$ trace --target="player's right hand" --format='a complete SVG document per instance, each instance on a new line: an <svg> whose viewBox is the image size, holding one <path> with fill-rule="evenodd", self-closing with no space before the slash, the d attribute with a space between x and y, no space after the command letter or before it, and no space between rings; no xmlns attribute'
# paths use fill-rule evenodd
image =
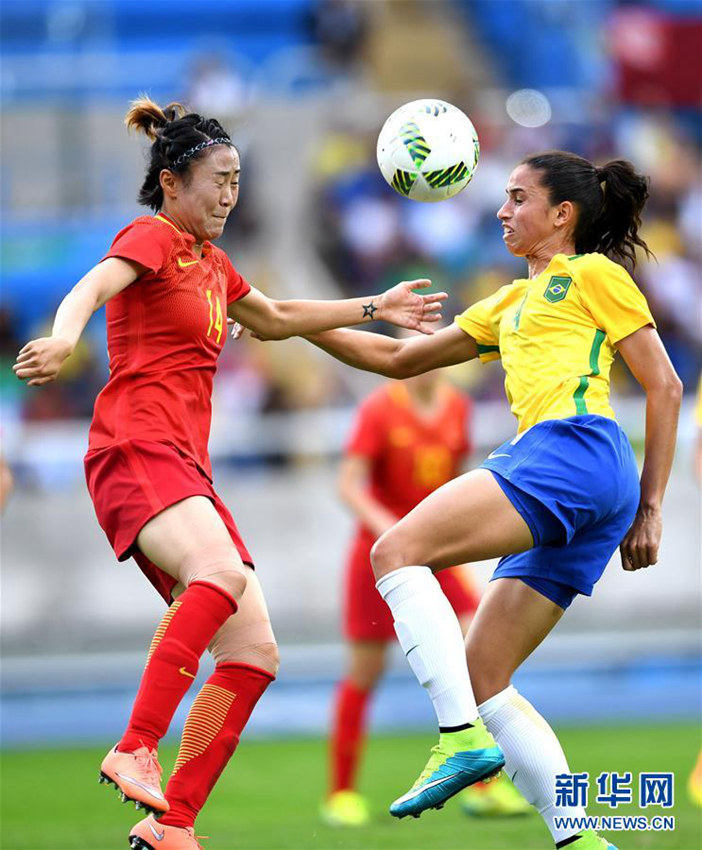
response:
<svg viewBox="0 0 702 850"><path fill-rule="evenodd" d="M20 380L26 380L29 386L39 386L51 382L57 377L64 362L72 352L73 348L69 342L59 337L45 337L28 342L20 351L12 370Z"/></svg>
<svg viewBox="0 0 702 850"><path fill-rule="evenodd" d="M232 340L239 340L247 329L235 320L231 318L227 318L227 323L231 328L230 333ZM249 331L250 337L263 341L268 341L265 337L253 331Z"/></svg>

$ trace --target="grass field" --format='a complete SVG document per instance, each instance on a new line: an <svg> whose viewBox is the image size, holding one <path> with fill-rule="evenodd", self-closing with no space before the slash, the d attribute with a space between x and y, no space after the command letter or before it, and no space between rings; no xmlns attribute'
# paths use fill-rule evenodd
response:
<svg viewBox="0 0 702 850"><path fill-rule="evenodd" d="M320 824L316 814L325 783L326 744L320 740L255 741L242 743L233 763L222 777L198 825L198 832L212 837L203 844L210 850L367 850L401 848L412 850L527 850L552 847L548 833L537 815L510 821L482 821L466 818L452 802L441 812L428 812L419 820L396 821L387 815L387 804L409 786L422 766L433 738L415 737L378 737L370 743L362 779L362 790L372 798L375 818L371 826L351 831L331 829ZM131 806L120 805L114 790L97 785L97 772L105 748L8 752L2 755L2 796L0 846L4 850L108 850L127 847L127 831L140 817ZM596 775L603 771L638 771L675 772L676 797L674 810L590 807L589 814L674 814L677 827L673 833L635 832L609 833L620 849L700 850L702 846L702 813L691 806L684 787L699 744L699 732L692 726L635 727L561 731L561 737L574 769ZM174 747L163 747L162 759L167 770L175 758Z"/></svg>

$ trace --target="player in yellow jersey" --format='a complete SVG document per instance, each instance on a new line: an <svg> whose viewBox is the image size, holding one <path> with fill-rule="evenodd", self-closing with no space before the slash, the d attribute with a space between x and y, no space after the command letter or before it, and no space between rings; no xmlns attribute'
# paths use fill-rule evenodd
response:
<svg viewBox="0 0 702 850"><path fill-rule="evenodd" d="M555 150L526 158L509 176L506 201L497 213L507 250L527 261L528 274L466 310L453 324L432 336L397 340L357 331L339 330L308 337L313 343L350 365L399 379L475 358L501 358L506 374L506 394L518 421L517 437L492 452L483 465L436 490L378 540L371 555L378 589L392 611L396 632L414 673L431 698L439 722L440 741L412 789L393 803L390 812L399 817L439 807L459 790L506 767L515 785L542 815L557 847L570 846L575 850L614 847L570 818L583 817L585 811L556 790L556 777L570 772L559 742L547 723L511 684L512 674L553 629L576 594L589 595L618 545L625 570L637 570L656 563L662 528L661 505L673 457L682 386L660 341L647 302L622 264L634 264L636 247L648 250L637 231L648 194L647 180L623 159L598 167L576 155ZM469 631L465 650L458 622L432 573L454 564L498 557L502 557ZM618 351L646 393L645 458L640 483L634 456L609 404L609 369Z"/></svg>

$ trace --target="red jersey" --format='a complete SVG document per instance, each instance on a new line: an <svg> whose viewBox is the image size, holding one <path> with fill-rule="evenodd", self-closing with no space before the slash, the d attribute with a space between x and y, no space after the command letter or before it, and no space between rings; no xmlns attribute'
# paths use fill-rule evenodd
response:
<svg viewBox="0 0 702 850"><path fill-rule="evenodd" d="M346 450L346 454L362 456L370 461L370 491L374 498L397 516L402 517L437 488L460 474L462 461L471 448L468 436L471 416L471 401L449 385L441 386L437 411L428 419L419 415L414 409L406 387L400 383L392 383L375 391L361 404Z"/></svg>
<svg viewBox="0 0 702 850"><path fill-rule="evenodd" d="M250 287L222 250L205 241L200 258L191 250L196 238L182 231L163 213L138 218L119 232L106 256L133 260L149 270L107 303L106 311L110 377L96 401L89 439L89 451L130 439L170 442L187 455L211 478L211 467L207 450L211 421L211 397L217 361L227 336L226 306L248 294Z"/></svg>

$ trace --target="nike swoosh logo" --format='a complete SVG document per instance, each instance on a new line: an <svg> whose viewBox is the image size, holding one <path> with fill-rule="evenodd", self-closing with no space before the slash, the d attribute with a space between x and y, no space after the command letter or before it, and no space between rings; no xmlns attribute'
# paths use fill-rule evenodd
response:
<svg viewBox="0 0 702 850"><path fill-rule="evenodd" d="M492 459L500 457L512 457L508 454L504 453L498 453L492 452L494 453L489 454L488 459Z"/></svg>
<svg viewBox="0 0 702 850"><path fill-rule="evenodd" d="M184 268L198 263L198 261L197 260L193 261L184 261L180 256L177 260L178 265L182 268Z"/></svg>
<svg viewBox="0 0 702 850"><path fill-rule="evenodd" d="M179 669L179 673L183 675L191 678L195 680L196 676L188 671L184 666Z"/></svg>
<svg viewBox="0 0 702 850"><path fill-rule="evenodd" d="M162 800L165 798L161 792L156 788L141 782L134 778L118 772L115 774L122 779L140 788L155 797Z"/></svg>
<svg viewBox="0 0 702 850"><path fill-rule="evenodd" d="M413 799L421 793L428 789L442 784L454 778L457 774L455 773L448 776L440 778L411 791L396 801L398 803L405 802Z"/></svg>
<svg viewBox="0 0 702 850"><path fill-rule="evenodd" d="M157 841L162 841L165 836L165 829L160 833L155 829L151 823L148 823L149 828Z"/></svg>

